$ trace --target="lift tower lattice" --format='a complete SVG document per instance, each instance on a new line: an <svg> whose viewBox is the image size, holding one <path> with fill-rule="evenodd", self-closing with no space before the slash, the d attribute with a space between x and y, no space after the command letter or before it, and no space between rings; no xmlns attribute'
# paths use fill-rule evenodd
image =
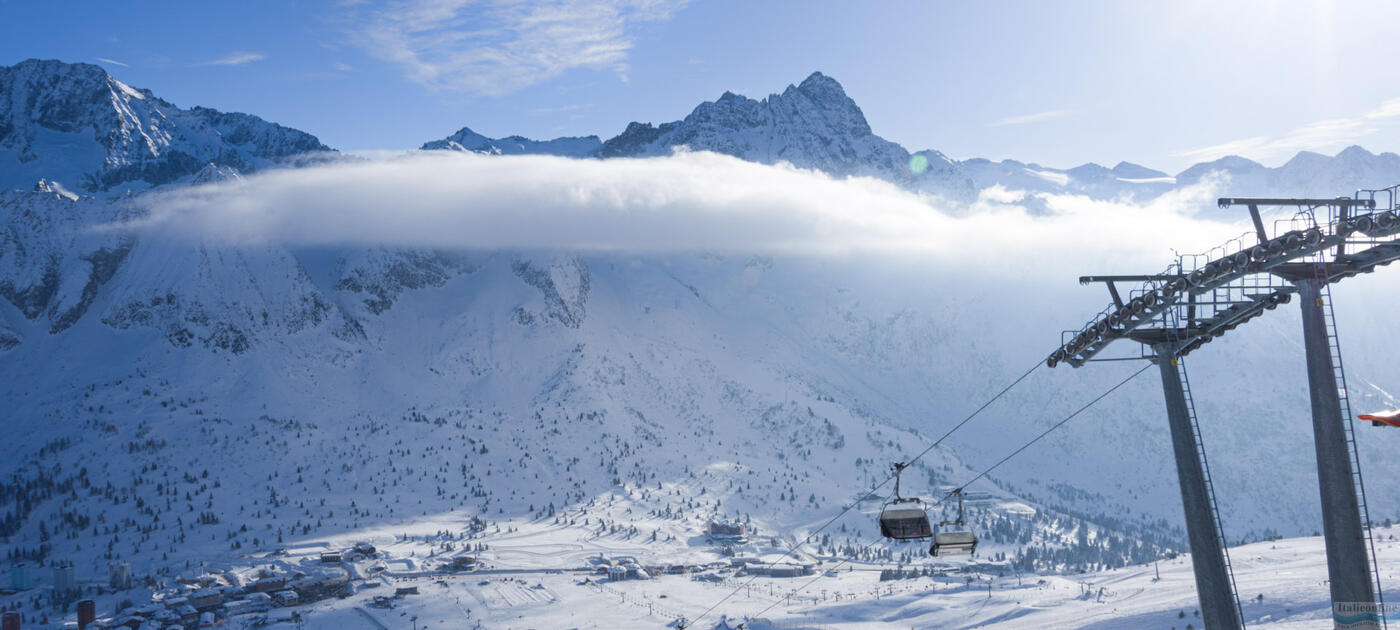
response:
<svg viewBox="0 0 1400 630"><path fill-rule="evenodd" d="M1160 366L1203 620L1207 628L1242 628L1243 618L1235 593L1224 536L1182 358L1202 345L1302 293L1309 368L1324 514L1331 512L1338 541L1329 532L1327 543L1336 623L1356 628L1385 625L1373 554L1367 559L1365 543L1351 539L1361 532L1364 495L1342 382L1340 356L1325 294L1328 285L1400 259L1400 215L1396 205L1400 187L1360 191L1351 199L1220 199L1219 206L1248 205L1255 231L1201 255L1179 256L1164 273L1134 276L1081 276L1081 284L1101 282L1107 286L1113 303L1079 330L1064 333L1060 347L1046 359L1051 368L1063 362L1078 368L1095 357L1115 339L1128 339L1143 344L1139 358L1154 361ZM1295 206L1299 212L1275 223L1275 236L1270 238L1258 209L1262 206ZM1385 195L1388 206L1377 210L1376 198ZM1124 296L1120 284L1139 285Z"/></svg>

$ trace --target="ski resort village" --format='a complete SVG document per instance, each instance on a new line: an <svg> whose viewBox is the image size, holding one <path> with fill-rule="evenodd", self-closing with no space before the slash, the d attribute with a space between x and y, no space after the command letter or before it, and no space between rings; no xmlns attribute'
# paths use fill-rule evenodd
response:
<svg viewBox="0 0 1400 630"><path fill-rule="evenodd" d="M1400 94L1392 90L1400 8L1363 0L1285 3L737 3L724 0L363 0L265 4L0 2L0 523L0 630L443 630L1368 629L1400 624L1400 348L1400 154Z"/></svg>

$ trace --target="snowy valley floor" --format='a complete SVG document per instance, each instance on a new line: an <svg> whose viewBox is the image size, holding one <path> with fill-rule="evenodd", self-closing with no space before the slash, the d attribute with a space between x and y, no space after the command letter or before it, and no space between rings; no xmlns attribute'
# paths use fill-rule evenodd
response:
<svg viewBox="0 0 1400 630"><path fill-rule="evenodd" d="M1151 565L1082 575L1004 577L969 585L961 575L880 582L877 567L845 567L833 577L757 578L696 627L714 628L723 613L738 621L783 599L788 590L811 583L791 605L778 605L763 616L777 628L1024 628L1167 629L1200 628L1190 567L1185 557L1159 563L1160 581ZM308 607L304 628L329 630L421 628L674 628L676 615L693 619L747 578L712 584L677 575L642 581L609 582L589 575L538 571L509 574L487 572L418 581L420 594L395 600L392 610L369 607L372 596L392 593L393 585L364 590L348 599ZM1321 538L1301 538L1247 545L1230 550L1244 600L1244 616L1249 627L1315 628L1327 625L1330 615ZM1386 537L1378 546L1383 582L1393 588L1400 573L1400 544ZM545 540L523 538L495 543L497 554L552 554ZM298 626L287 621L271 627L290 630Z"/></svg>
<svg viewBox="0 0 1400 630"><path fill-rule="evenodd" d="M587 629L674 628L679 618L694 620L729 593L736 593L692 628L717 628L725 615L732 626L765 610L749 629L1020 628L1170 629L1201 628L1190 567L1187 557L1107 571L1065 576L993 575L958 572L959 563L937 565L949 571L943 576L879 581L882 565L845 563L832 572L830 559L813 576L792 578L733 576L732 571L711 569L641 580L611 581L591 566L604 557L620 563L632 558L645 565L719 565L719 559L702 544L660 546L639 537L593 536L583 529L535 522L497 533L483 531L465 543L488 545L474 554L481 564L472 572L444 573L436 569L467 547L461 541L449 549L427 531L407 531L408 537L383 531L363 531L356 534L378 547L378 557L345 562L342 566L352 578L349 597L229 617L223 628L267 627L279 630L350 630L494 628L509 629ZM1230 549L1248 627L1315 628L1327 625L1330 615L1322 539L1314 537L1256 543ZM225 575L267 569L277 573L325 571L320 553L350 545L349 537L299 545L265 557L246 557L209 570ZM1390 601L1400 601L1400 542L1392 539L1392 529L1377 529L1382 580L1391 590ZM765 561L780 559L766 537L742 547L741 554ZM98 597L99 618L109 615L117 599L137 594L127 592ZM413 587L418 593L394 597L397 590ZM25 628L63 627L26 623Z"/></svg>

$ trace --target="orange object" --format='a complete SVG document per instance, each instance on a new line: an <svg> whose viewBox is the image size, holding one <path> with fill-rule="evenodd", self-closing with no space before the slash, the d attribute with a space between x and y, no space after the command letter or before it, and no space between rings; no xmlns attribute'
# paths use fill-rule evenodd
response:
<svg viewBox="0 0 1400 630"><path fill-rule="evenodd" d="M1379 412L1371 414L1362 414L1358 416L1359 419L1370 421L1374 424L1379 425L1386 425L1394 427L1400 427L1400 410L1391 410L1389 411Z"/></svg>

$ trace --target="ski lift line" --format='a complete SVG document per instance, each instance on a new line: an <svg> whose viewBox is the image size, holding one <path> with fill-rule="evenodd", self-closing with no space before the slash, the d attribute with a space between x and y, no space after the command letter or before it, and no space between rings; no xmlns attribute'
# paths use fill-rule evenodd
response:
<svg viewBox="0 0 1400 630"><path fill-rule="evenodd" d="M1149 363L1052 426L994 464L980 473L975 477L947 494L940 502L967 488L971 484L981 479L1000 466L1025 450L1052 432L1065 424L1128 383L1141 374L1155 365Z"/></svg>
<svg viewBox="0 0 1400 630"><path fill-rule="evenodd" d="M930 508L936 507L1036 443L1051 432L1059 428L1131 381L1154 365L1150 363L1110 388L1000 460L971 479L930 504ZM1005 388L970 416L939 439L940 442L1025 378L1039 366L1038 363L1010 385ZM756 579L757 574L737 587L719 601L707 609L692 622L691 627L697 627L696 623ZM823 575L818 575L808 582L791 591L788 595L794 595L813 585ZM823 573L838 569L849 562L851 558L845 558L828 568ZM885 539L881 536L871 540L860 547L862 551ZM779 604L775 602L753 616L761 616ZM921 457L934 447L935 443L908 462L911 463ZM874 494L872 489L862 500ZM849 507L836 517L837 518L849 511ZM824 528L836 520L835 518L825 524ZM888 478L875 489L889 482Z"/></svg>
<svg viewBox="0 0 1400 630"><path fill-rule="evenodd" d="M1029 441L976 476L934 502L930 504L930 508L936 507L986 475L1039 441L1047 435L1065 424L1151 368L1154 364L1149 363L1081 407ZM790 597L808 588L823 576L819 575L788 593ZM848 563L850 559L846 557L822 573L835 570ZM861 547L862 552L884 539L883 535L870 541ZM760 617L778 605L780 601L776 601L752 617Z"/></svg>
<svg viewBox="0 0 1400 630"><path fill-rule="evenodd" d="M908 467L920 459L1006 394L1012 389L1017 386L1043 365L1043 361L1037 360L1032 366L966 417L947 431L935 441L912 458L904 461L904 467ZM767 564L765 568L771 568L778 563L790 557L794 551L811 541L818 535L867 499L878 497L877 493L892 480L898 479L898 471L872 487L858 499L845 506L839 513L811 533L799 543L793 546L777 559ZM756 573L703 612L690 624L693 626L711 612L751 583L758 577ZM887 502L895 493L882 497Z"/></svg>
<svg viewBox="0 0 1400 630"><path fill-rule="evenodd" d="M969 422L1015 387L1022 382L1038 369L1044 365L1044 361L1038 361L1027 370L961 421L946 432L934 442L912 458L904 462L906 467L913 464L939 445L954 433Z"/></svg>

